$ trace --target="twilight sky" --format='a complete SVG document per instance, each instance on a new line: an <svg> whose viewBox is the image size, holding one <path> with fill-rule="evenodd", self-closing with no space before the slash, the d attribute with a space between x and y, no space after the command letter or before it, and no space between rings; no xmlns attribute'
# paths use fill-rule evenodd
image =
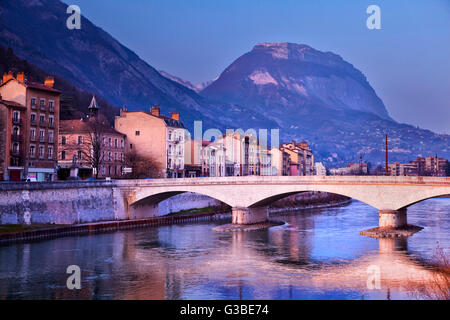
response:
<svg viewBox="0 0 450 320"><path fill-rule="evenodd" d="M63 0L68 4L80 5L82 14L109 33L154 67L195 83L215 78L231 63L241 55L251 50L257 42L290 42L307 44L318 50L335 52L363 72L395 120L450 135L450 0L346 0L126 0ZM381 9L381 30L369 30L366 26L366 7L376 3Z"/></svg>

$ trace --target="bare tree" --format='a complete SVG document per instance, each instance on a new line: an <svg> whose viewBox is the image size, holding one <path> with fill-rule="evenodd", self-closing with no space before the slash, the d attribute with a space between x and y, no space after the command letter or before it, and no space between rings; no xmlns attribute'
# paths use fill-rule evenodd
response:
<svg viewBox="0 0 450 320"><path fill-rule="evenodd" d="M144 156L140 154L133 150L126 153L125 160L126 166L132 170L131 172L124 175L124 178L132 179L153 178L158 178L162 177L161 166L155 159L149 156Z"/></svg>
<svg viewBox="0 0 450 320"><path fill-rule="evenodd" d="M99 170L104 162L105 160L105 152L106 147L103 142L103 138L106 132L106 127L102 121L97 118L92 118L82 122L83 125L78 133L81 137L81 141L77 140L77 139L66 145L60 146L60 150L68 152L75 155L78 163L85 163L92 167L95 172L95 177L98 178Z"/></svg>

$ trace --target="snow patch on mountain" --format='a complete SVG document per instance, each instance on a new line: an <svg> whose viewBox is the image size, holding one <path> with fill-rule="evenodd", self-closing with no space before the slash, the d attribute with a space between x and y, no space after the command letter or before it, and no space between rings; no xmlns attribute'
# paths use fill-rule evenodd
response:
<svg viewBox="0 0 450 320"><path fill-rule="evenodd" d="M263 70L256 70L248 77L257 85L264 85L271 84L278 85L278 83L267 71Z"/></svg>

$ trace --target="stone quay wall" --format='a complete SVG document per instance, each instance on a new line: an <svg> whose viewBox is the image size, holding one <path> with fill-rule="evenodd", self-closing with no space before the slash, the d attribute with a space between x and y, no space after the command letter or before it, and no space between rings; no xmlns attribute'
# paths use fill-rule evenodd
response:
<svg viewBox="0 0 450 320"><path fill-rule="evenodd" d="M116 188L114 182L108 181L66 181L67 182L21 183L0 183L0 224L75 224L127 219L123 201L120 196L120 192ZM183 193L158 203L158 216L165 215L178 211L220 205L219 201L206 196L192 193Z"/></svg>

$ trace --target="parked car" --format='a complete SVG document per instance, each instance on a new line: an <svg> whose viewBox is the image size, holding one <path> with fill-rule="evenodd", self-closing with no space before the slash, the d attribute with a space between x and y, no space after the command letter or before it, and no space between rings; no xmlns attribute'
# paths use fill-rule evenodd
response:
<svg viewBox="0 0 450 320"><path fill-rule="evenodd" d="M24 179L22 179L22 181L27 182L37 182L37 181L36 177L28 177Z"/></svg>

